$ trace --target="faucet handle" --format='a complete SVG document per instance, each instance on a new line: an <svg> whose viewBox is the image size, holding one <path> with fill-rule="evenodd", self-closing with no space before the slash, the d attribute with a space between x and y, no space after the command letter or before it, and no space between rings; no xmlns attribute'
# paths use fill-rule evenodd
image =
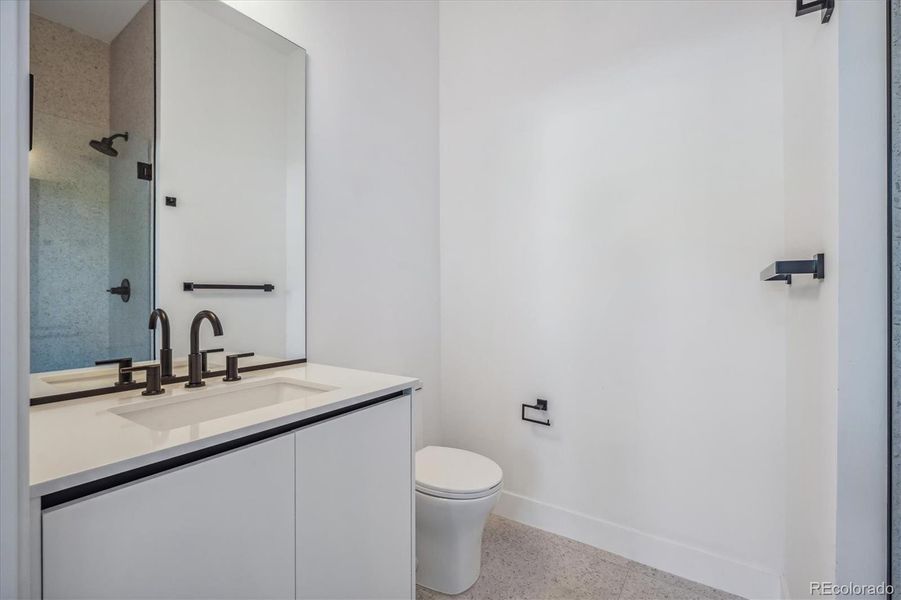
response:
<svg viewBox="0 0 901 600"><path fill-rule="evenodd" d="M208 368L208 354L213 353L224 352L224 348L216 348L214 349L209 349L200 351L201 359L201 369L204 374L211 372Z"/></svg>
<svg viewBox="0 0 901 600"><path fill-rule="evenodd" d="M138 371L146 371L146 388L141 394L145 396L152 396L161 394L165 391L161 386L161 365L156 363L147 365L127 367L121 370L129 374Z"/></svg>
<svg viewBox="0 0 901 600"><path fill-rule="evenodd" d="M95 365L99 366L101 365L114 364L118 364L118 378L115 384L117 386L127 385L133 383L132 372L125 370L132 366L132 357L125 357L123 358L107 359L95 361Z"/></svg>
<svg viewBox="0 0 901 600"><path fill-rule="evenodd" d="M239 374L238 359L248 357L254 356L254 352L229 355L226 358L226 375L222 380L226 382L231 382L240 380L241 378Z"/></svg>

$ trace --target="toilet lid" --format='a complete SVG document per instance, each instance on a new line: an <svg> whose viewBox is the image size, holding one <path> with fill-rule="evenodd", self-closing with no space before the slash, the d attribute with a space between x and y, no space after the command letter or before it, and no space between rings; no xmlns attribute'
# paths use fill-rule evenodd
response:
<svg viewBox="0 0 901 600"><path fill-rule="evenodd" d="M458 495L476 494L496 487L501 483L503 475L501 468L493 461L476 453L454 448L434 446L428 446L416 452L416 486L424 491Z"/></svg>

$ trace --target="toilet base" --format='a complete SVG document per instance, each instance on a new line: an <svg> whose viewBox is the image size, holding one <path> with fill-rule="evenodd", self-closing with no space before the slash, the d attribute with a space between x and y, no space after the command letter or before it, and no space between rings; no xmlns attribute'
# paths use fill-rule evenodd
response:
<svg viewBox="0 0 901 600"><path fill-rule="evenodd" d="M499 489L489 496L473 499L444 499L416 491L416 528L417 584L429 589L449 595L459 594L470 588L478 579L480 571L482 534L489 515L500 495Z"/></svg>

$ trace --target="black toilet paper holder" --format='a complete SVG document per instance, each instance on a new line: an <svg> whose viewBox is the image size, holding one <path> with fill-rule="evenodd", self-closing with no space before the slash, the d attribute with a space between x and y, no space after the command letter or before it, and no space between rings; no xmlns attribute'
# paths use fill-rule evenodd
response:
<svg viewBox="0 0 901 600"><path fill-rule="evenodd" d="M522 420L546 426L552 425L549 419L544 421L533 419L526 416L526 409L538 410L547 412L548 408L548 401L543 399L537 399L534 405L522 403L521 418Z"/></svg>

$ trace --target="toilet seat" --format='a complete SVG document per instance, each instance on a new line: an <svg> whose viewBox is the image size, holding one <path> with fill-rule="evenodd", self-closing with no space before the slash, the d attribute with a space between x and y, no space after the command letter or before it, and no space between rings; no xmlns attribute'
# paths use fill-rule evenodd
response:
<svg viewBox="0 0 901 600"><path fill-rule="evenodd" d="M428 446L416 452L416 490L421 493L440 498L460 500L483 498L499 492L502 486L503 473L499 465L493 461L476 453L454 448L435 446Z"/></svg>
<svg viewBox="0 0 901 600"><path fill-rule="evenodd" d="M490 489L479 492L467 493L457 493L439 490L433 490L424 486L416 485L416 492L438 498L454 500L459 500L480 499L494 494L502 489L502 483L499 483Z"/></svg>

